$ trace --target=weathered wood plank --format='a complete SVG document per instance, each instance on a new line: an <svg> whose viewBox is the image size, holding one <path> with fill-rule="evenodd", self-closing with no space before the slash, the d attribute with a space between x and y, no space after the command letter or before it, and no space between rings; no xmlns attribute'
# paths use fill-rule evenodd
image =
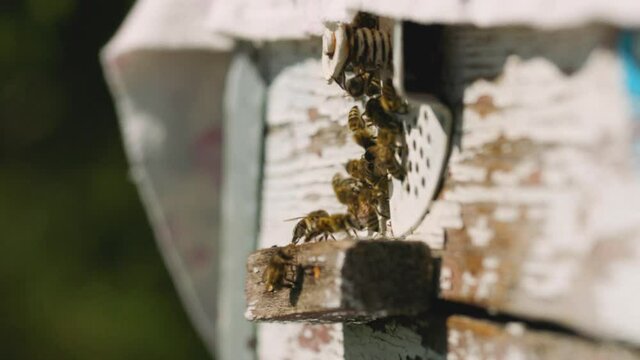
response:
<svg viewBox="0 0 640 360"><path fill-rule="evenodd" d="M282 42L268 43L260 50L258 58L265 77L269 83L266 108L267 135L265 140L263 181L259 247L284 246L290 242L293 223L284 221L320 208L332 212L342 210L332 193L330 179L335 172L343 171L341 164L346 162L349 157L357 156L359 150L357 146L348 142L348 134L344 127L348 110L355 103L344 96L338 87L328 85L322 77L320 60L321 44L318 38L308 42ZM271 323L259 323L257 333L258 359L311 359L342 358L344 354L342 342L342 324L305 325L294 323L279 324ZM316 332L321 335L308 342L306 334Z"/></svg>
<svg viewBox="0 0 640 360"><path fill-rule="evenodd" d="M489 321L479 320L464 316L452 316L447 319L448 347L447 360L478 359L582 359L586 360L597 359L614 359L623 360L640 359L640 353L616 344L590 341L573 336L544 331L529 330L523 323L509 323L505 325Z"/></svg>
<svg viewBox="0 0 640 360"><path fill-rule="evenodd" d="M520 322L503 322L447 313L447 309L439 309L443 313L436 313L418 318L387 318L364 324L308 324L302 323L284 324L268 323L263 325L265 343L259 343L260 359L374 359L421 359L425 360L506 359L550 360L559 359L616 359L623 360L640 359L640 351L622 344L595 340L556 331L531 328ZM272 345L282 343L279 348Z"/></svg>
<svg viewBox="0 0 640 360"><path fill-rule="evenodd" d="M251 320L282 321L309 321L313 322L336 321L368 321L382 317L396 315L414 315L426 310L434 289L433 278L433 264L429 248L420 242L342 240L307 244L286 248L291 259L291 281L295 283L294 288L280 287L271 292L266 291L264 275L272 257L283 248L269 248L253 253L249 258L247 266L246 295L248 306L246 317Z"/></svg>
<svg viewBox="0 0 640 360"><path fill-rule="evenodd" d="M216 2L212 9L209 24L218 33L227 34L256 41L263 40L302 39L310 35L320 36L323 29L323 21L338 21L349 22L357 11L366 11L385 16L428 24L438 23L443 24L462 25L471 24L483 27L493 26L524 25L551 28L577 26L595 22L605 22L624 27L637 27L640 23L640 4L633 0L619 0L613 3L602 0L550 2L543 0L528 0L515 3L503 3L492 0L477 0L424 2L409 0L388 1L384 0L302 0L296 1L266 0L238 0L231 2Z"/></svg>
<svg viewBox="0 0 640 360"><path fill-rule="evenodd" d="M634 274L640 269L639 188L631 161L631 124L618 56L615 47L616 30L601 25L544 32L521 28L446 28L444 32L442 99L452 106L458 126L443 189L424 222L425 239L434 251L442 250L440 294L441 298L559 323L592 335L640 343L640 309L635 303L640 286ZM352 144L344 127L348 108L354 103L336 86L327 86L320 78L319 54L291 47L298 59L285 55L290 63L267 67L275 70L269 92L267 119L268 126L260 246L285 245L291 237L292 224L283 221L320 208L333 212L345 211L334 198L329 181L347 159L360 156L361 151Z"/></svg>
<svg viewBox="0 0 640 360"><path fill-rule="evenodd" d="M458 213L446 226L447 242L442 261L441 296L445 299L465 302L494 309L553 321L588 333L640 343L640 311L634 300L640 292L640 281L631 279L640 269L639 183L631 163L631 123L618 55L613 47L616 32L604 26L554 32L494 29L487 30L448 29L445 33L451 83L449 97L462 121L440 199ZM577 44L570 53L558 45L567 43Z"/></svg>

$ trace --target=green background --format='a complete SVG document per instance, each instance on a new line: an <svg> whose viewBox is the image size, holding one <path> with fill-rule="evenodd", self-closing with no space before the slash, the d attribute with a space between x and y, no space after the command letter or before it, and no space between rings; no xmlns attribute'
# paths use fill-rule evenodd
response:
<svg viewBox="0 0 640 360"><path fill-rule="evenodd" d="M89 1L75 0L0 0L0 240L0 359L204 359L208 357L201 342L190 325L161 260L135 189L127 177L127 169L112 102L104 81L98 59L99 50L117 30L132 2L120 0Z"/></svg>

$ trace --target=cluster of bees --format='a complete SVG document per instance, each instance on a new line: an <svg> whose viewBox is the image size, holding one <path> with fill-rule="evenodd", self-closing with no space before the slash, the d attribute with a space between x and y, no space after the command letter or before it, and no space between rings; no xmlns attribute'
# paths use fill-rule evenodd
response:
<svg viewBox="0 0 640 360"><path fill-rule="evenodd" d="M391 64L391 43L389 34L380 30L377 18L361 12L351 25L343 25L348 47L347 61L332 79L352 97L365 104L363 114L357 105L352 107L348 114L347 124L353 141L363 149L362 157L348 161L345 166L347 177L337 172L332 179L332 187L338 201L346 207L347 212L331 214L324 210L315 210L300 218L294 227L291 244L277 250L268 263L264 276L267 291L272 291L279 286L292 286L290 266L293 262L292 248L301 240L305 242L333 239L335 233L344 232L353 237L357 237L357 231L367 231L369 235L384 234L388 212L390 176L402 181L406 174L398 156L404 146L403 127L396 114L407 113L407 103L398 96L388 75ZM334 45L325 47L325 56L331 56L331 51L336 49Z"/></svg>

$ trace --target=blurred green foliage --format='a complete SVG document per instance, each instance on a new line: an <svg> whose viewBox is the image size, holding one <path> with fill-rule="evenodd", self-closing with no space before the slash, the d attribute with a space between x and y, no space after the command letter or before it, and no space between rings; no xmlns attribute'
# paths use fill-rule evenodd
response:
<svg viewBox="0 0 640 360"><path fill-rule="evenodd" d="M2 359L206 359L207 354L188 321L161 260L134 187L127 179L127 168L114 112L98 60L98 52L116 30L131 5L131 1L33 0L1 0L0 5L0 236L2 240L0 267L0 330Z"/></svg>

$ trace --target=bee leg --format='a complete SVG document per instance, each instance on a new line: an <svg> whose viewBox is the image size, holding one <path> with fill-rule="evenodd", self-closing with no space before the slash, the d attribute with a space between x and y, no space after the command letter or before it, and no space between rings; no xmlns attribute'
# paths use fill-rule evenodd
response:
<svg viewBox="0 0 640 360"><path fill-rule="evenodd" d="M304 239L304 243L307 243L313 240L315 236L315 234L311 233L312 234L307 234Z"/></svg>
<svg viewBox="0 0 640 360"><path fill-rule="evenodd" d="M338 76L333 78L333 79L338 85L341 89L346 91L345 84L346 80L346 76L344 71L342 71Z"/></svg>
<svg viewBox="0 0 640 360"><path fill-rule="evenodd" d="M390 214L382 212L378 207L374 207L375 211L377 215L383 218L388 219L390 218Z"/></svg>
<svg viewBox="0 0 640 360"><path fill-rule="evenodd" d="M282 282L282 286L285 287L291 288L295 288L296 283L296 279L295 278L291 279L287 278L283 278Z"/></svg>

